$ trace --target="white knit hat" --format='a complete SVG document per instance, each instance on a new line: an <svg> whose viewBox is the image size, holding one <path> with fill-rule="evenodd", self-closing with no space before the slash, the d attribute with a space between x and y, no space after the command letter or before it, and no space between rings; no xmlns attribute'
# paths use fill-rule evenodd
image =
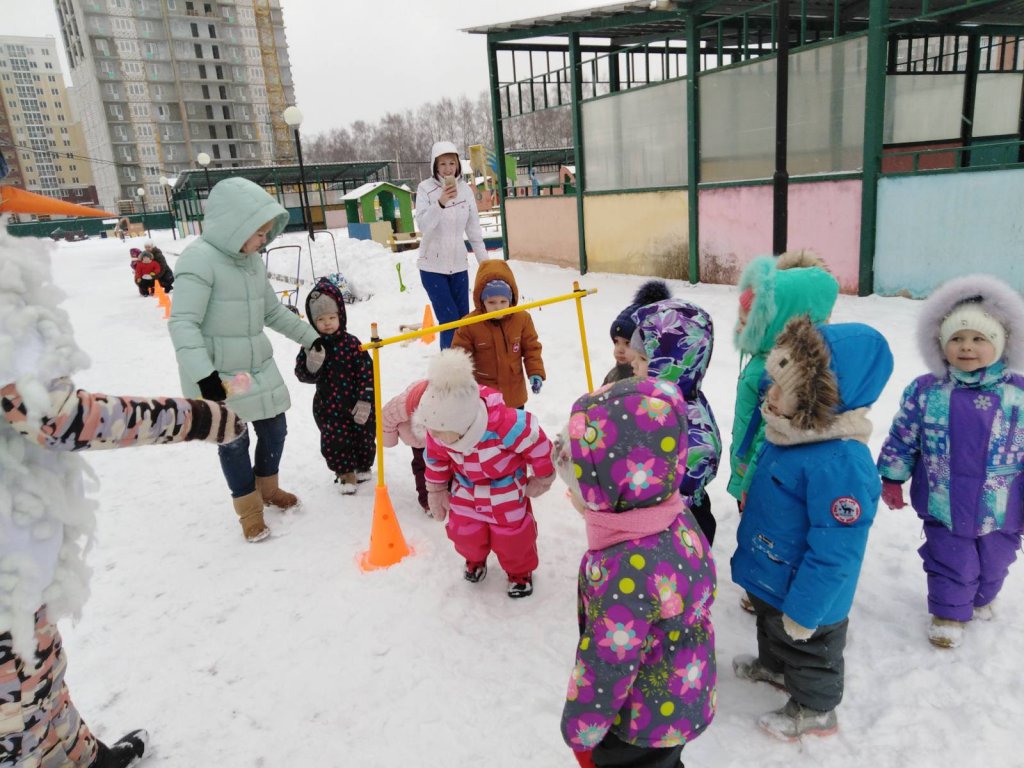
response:
<svg viewBox="0 0 1024 768"><path fill-rule="evenodd" d="M1002 358L1006 341L1006 331L1001 323L975 303L965 303L957 307L948 315L944 318L940 326L939 335L940 343L944 347L955 333L964 330L974 330L985 336L992 344L995 349L996 361Z"/></svg>
<svg viewBox="0 0 1024 768"><path fill-rule="evenodd" d="M431 361L428 371L428 383L417 409L418 417L425 427L437 431L450 431L464 436L474 422L480 409L480 394L478 385L474 378L472 361L463 349L451 348L443 351Z"/></svg>

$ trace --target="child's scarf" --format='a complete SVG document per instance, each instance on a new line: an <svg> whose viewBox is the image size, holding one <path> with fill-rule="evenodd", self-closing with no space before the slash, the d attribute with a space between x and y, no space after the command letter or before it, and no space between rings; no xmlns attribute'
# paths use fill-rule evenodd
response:
<svg viewBox="0 0 1024 768"><path fill-rule="evenodd" d="M635 508L622 512L601 512L585 508L583 514L586 526L588 549L593 550L605 549L616 544L637 539L667 530L677 516L685 510L686 506L680 494L676 493L665 501L652 506Z"/></svg>

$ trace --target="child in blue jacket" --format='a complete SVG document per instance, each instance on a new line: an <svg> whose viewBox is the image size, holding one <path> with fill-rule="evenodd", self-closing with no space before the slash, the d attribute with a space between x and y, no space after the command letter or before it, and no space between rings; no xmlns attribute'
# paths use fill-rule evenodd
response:
<svg viewBox="0 0 1024 768"><path fill-rule="evenodd" d="M749 593L757 616L758 657L738 656L733 661L734 672L741 678L766 682L789 691L788 704L759 718L760 728L779 738L792 741L806 734L828 735L838 730L835 709L843 697L845 647L849 613L881 487L867 443L872 428L866 412L880 394L893 370L893 357L885 340L874 328L858 323L816 326L806 316L789 321L765 363L772 382L762 407L766 436L737 533L738 545L731 562L733 581Z"/></svg>

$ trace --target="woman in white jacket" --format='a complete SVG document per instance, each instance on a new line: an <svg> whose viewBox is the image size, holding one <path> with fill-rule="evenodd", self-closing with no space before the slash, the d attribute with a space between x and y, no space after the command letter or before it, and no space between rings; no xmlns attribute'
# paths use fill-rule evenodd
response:
<svg viewBox="0 0 1024 768"><path fill-rule="evenodd" d="M431 152L431 177L421 182L417 188L416 219L422 236L417 263L422 283L429 297L439 325L460 319L469 313L468 259L463 237L468 238L478 262L487 260L474 192L470 186L460 178L462 170L457 148L452 142L442 141L433 144ZM450 347L455 332L450 330L440 333L441 350Z"/></svg>

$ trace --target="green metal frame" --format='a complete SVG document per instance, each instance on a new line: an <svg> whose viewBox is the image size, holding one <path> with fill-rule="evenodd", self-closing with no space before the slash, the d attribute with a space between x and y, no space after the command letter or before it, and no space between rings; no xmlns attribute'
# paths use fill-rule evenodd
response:
<svg viewBox="0 0 1024 768"><path fill-rule="evenodd" d="M580 68L579 32L574 32L569 35L570 59L573 65L571 72L571 85L573 97L572 115L573 140L575 152L575 164L577 221L578 233L579 267L580 274L586 274L588 270L586 247L584 212L584 198L583 191L586 187L585 162L583 152Z"/></svg>
<svg viewBox="0 0 1024 768"><path fill-rule="evenodd" d="M870 0L866 77L864 136L862 152L863 164L861 195L861 214L860 247L858 278L858 294L864 296L873 292L873 273L877 223L878 178L881 172L885 99L885 77L887 62L887 28L889 8L889 0Z"/></svg>

